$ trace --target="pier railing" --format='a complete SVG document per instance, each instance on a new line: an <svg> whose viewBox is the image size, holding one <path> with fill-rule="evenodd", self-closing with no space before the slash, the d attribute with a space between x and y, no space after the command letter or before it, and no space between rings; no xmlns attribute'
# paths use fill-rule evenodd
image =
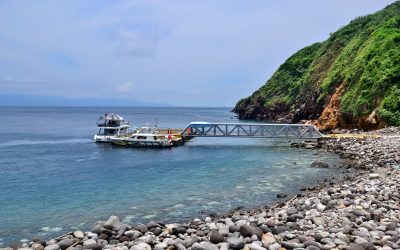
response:
<svg viewBox="0 0 400 250"><path fill-rule="evenodd" d="M197 137L240 137L263 138L281 138L304 139L317 139L325 136L316 129L316 126L305 124L269 124L247 123L219 123L197 122L193 122L186 129L182 131L181 136L186 138Z"/></svg>

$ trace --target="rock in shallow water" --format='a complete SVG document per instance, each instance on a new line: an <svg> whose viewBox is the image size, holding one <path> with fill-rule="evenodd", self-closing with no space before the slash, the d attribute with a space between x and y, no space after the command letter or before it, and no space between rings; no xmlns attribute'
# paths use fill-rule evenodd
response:
<svg viewBox="0 0 400 250"><path fill-rule="evenodd" d="M277 198L285 198L288 196L284 193L278 193L277 196Z"/></svg>
<svg viewBox="0 0 400 250"><path fill-rule="evenodd" d="M110 218L105 222L104 227L104 228L108 229L112 229L120 227L123 224L121 224L119 219L118 217L113 215L114 216L110 216Z"/></svg>
<svg viewBox="0 0 400 250"><path fill-rule="evenodd" d="M316 162L312 162L311 167L314 168L329 168L329 164L324 162L318 161L314 161Z"/></svg>

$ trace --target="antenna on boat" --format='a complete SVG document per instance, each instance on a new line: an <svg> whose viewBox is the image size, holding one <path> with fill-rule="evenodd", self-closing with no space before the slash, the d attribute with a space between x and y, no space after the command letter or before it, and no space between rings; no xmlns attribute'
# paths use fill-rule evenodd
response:
<svg viewBox="0 0 400 250"><path fill-rule="evenodd" d="M157 128L158 122L158 118L156 118L155 128L156 126Z"/></svg>

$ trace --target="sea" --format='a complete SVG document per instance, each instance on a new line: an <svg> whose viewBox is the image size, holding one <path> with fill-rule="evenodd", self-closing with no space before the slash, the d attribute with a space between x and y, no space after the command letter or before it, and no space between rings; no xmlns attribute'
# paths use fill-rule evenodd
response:
<svg viewBox="0 0 400 250"><path fill-rule="evenodd" d="M291 142L285 139L214 138L195 138L183 146L165 149L131 148L95 143L92 136L98 131L95 123L101 114L114 112L120 114L134 126L156 125L161 128L182 129L187 127L190 122L196 121L219 122L239 122L229 108L155 107L0 107L0 247L37 238L48 239L78 229L83 231L91 229L97 220L106 220L112 215L117 215L123 223L131 224L146 223L153 220L167 222L184 222L196 217L201 218L213 213L223 213L236 208L250 209L277 201L276 193L296 194L301 187L311 185L338 174L338 169L321 169L309 168L313 161L324 161L333 165L339 162L339 158L335 155L318 151L290 147Z"/></svg>

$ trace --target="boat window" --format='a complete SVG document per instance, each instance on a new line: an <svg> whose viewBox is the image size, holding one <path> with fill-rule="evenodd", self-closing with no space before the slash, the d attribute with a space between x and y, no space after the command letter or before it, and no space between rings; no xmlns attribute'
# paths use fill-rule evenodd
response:
<svg viewBox="0 0 400 250"><path fill-rule="evenodd" d="M104 133L102 134L107 135L115 135L116 134L116 130L112 129L104 129Z"/></svg>
<svg viewBox="0 0 400 250"><path fill-rule="evenodd" d="M141 139L146 140L148 138L145 136L137 136L137 139Z"/></svg>

